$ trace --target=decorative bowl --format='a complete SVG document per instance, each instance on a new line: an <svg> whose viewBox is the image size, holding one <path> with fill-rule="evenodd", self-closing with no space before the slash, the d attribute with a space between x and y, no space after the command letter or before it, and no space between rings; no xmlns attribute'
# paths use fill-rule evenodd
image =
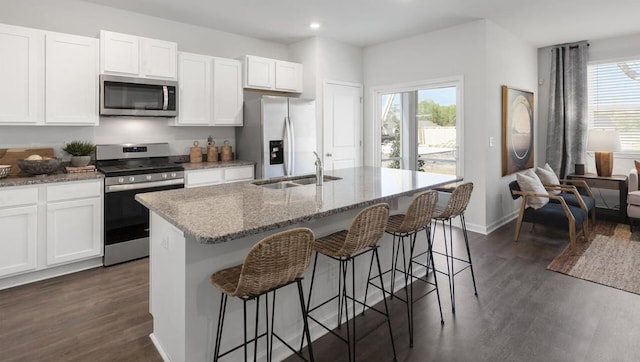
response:
<svg viewBox="0 0 640 362"><path fill-rule="evenodd" d="M6 177L10 174L11 170L11 165L0 165L0 179Z"/></svg>
<svg viewBox="0 0 640 362"><path fill-rule="evenodd" d="M59 170L60 164L60 160L53 158L48 159L40 160L34 160L18 159L17 163L22 172L32 175L43 175L53 173Z"/></svg>

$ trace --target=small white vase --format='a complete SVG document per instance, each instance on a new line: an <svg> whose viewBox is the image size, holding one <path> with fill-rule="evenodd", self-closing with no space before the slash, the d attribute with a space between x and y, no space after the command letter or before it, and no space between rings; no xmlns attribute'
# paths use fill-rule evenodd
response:
<svg viewBox="0 0 640 362"><path fill-rule="evenodd" d="M71 166L76 167L81 167L86 166L90 163L91 159L91 156L72 156L71 159Z"/></svg>

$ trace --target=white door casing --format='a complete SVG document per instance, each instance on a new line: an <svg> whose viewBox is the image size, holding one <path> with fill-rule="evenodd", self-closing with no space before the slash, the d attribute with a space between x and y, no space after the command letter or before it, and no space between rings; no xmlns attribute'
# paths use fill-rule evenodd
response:
<svg viewBox="0 0 640 362"><path fill-rule="evenodd" d="M324 158L323 163L326 171L343 168L358 167L362 165L362 84L327 81L324 83L323 102Z"/></svg>

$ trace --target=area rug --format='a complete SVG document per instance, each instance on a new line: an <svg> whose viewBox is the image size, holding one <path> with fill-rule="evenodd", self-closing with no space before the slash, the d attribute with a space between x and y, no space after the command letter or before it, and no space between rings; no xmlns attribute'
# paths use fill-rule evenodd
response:
<svg viewBox="0 0 640 362"><path fill-rule="evenodd" d="M640 232L636 228L636 233L631 233L628 225L599 221L592 232L589 239L586 243L580 237L577 241L576 255L572 255L569 246L548 265L546 269L634 293L640 295Z"/></svg>

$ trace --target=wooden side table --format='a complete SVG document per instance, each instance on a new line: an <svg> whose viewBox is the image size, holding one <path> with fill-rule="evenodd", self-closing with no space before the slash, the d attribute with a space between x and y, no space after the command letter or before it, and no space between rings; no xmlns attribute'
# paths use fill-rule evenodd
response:
<svg viewBox="0 0 640 362"><path fill-rule="evenodd" d="M570 174L566 179L574 179L583 180L588 184L590 188L598 188L603 189L618 190L619 194L619 209L611 208L605 208L597 207L596 214L597 217L608 218L614 219L620 222L627 223L627 179L628 179L626 175L613 175L609 177L602 177L595 174L578 175Z"/></svg>

